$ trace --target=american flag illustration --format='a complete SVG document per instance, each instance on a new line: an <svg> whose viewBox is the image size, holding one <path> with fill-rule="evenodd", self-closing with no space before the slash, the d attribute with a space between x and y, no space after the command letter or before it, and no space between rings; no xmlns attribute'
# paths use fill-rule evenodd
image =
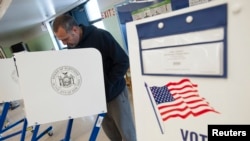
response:
<svg viewBox="0 0 250 141"><path fill-rule="evenodd" d="M163 121L166 121L171 118L175 118L178 117L184 119L192 115L195 117L209 112L220 113L210 106L208 102L204 98L199 96L198 91L198 85L196 84L190 83L192 82L188 79L183 79L178 82L170 82L163 86L159 87L155 86L149 87L149 89L154 99L157 106L156 110L157 108Z"/></svg>

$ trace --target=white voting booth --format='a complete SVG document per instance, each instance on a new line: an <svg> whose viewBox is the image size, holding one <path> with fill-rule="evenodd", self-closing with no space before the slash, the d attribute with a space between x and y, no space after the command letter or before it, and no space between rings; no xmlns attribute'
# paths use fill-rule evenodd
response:
<svg viewBox="0 0 250 141"><path fill-rule="evenodd" d="M131 22L126 24L129 50L131 77L133 86L133 93L135 120L138 141L151 141L155 140L160 141L208 141L208 125L213 124L217 125L250 124L250 118L249 107L250 91L249 87L250 81L249 77L250 67L247 62L250 60L250 38L249 25L250 1L246 0L229 1L225 0L216 0L208 3L190 7L149 18ZM162 98L163 94L168 96Z"/></svg>
<svg viewBox="0 0 250 141"><path fill-rule="evenodd" d="M0 81L1 95L0 100L3 102L23 99L24 103L25 117L25 124L23 130L21 141L25 141L25 131L28 126L34 126L35 128L31 141L37 141L44 134L50 131L53 127L50 127L38 135L39 125L64 120L68 120L68 125L65 135L64 141L70 140L70 135L74 117L75 118L94 115L98 115L95 125L93 125L93 129L89 139L90 141L94 141L100 128L103 117L107 111L106 106L105 90L104 85L102 59L101 54L95 48L88 48L86 49L80 49L57 51L30 52L28 53L16 53L14 54L16 61L13 58L0 60L0 65L3 69L0 74L3 81Z"/></svg>
<svg viewBox="0 0 250 141"><path fill-rule="evenodd" d="M81 49L57 51L49 51L25 53L19 53L15 54L19 77L21 91L24 101L26 114L29 125L43 124L73 118L88 116L106 112L106 105L104 84L102 66L102 59L100 53L96 50L92 48L87 49Z"/></svg>
<svg viewBox="0 0 250 141"><path fill-rule="evenodd" d="M8 102L17 100L21 100L22 98L21 96L19 83L16 69L14 59L12 58L7 58L5 59L0 59L0 65L1 69L0 78L1 78L0 85L0 92L1 90L0 97L0 101L3 102Z"/></svg>
<svg viewBox="0 0 250 141"><path fill-rule="evenodd" d="M20 91L20 87L17 72L15 65L14 59L12 58L7 58L5 59L0 59L0 66L1 70L0 77L0 100L2 105L1 109L0 118L0 134L6 133L6 132L12 130L10 129L15 128L19 125L23 126L22 127L22 129L18 130L17 131L5 134L2 136L0 136L0 140L5 140L17 135L22 134L20 140L24 140L26 128L27 128L27 122L25 118L14 121L9 126L5 127L5 121L7 120L8 112L8 111L10 107L10 102L12 101L21 100L22 98Z"/></svg>

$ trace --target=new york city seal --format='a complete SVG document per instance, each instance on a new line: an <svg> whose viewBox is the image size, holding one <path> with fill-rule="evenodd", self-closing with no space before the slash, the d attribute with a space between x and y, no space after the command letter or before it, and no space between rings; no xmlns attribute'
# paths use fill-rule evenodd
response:
<svg viewBox="0 0 250 141"><path fill-rule="evenodd" d="M82 79L80 73L74 68L70 66L63 66L58 68L52 73L51 80L51 85L56 92L62 95L71 95L78 91L81 85L82 81Z"/></svg>

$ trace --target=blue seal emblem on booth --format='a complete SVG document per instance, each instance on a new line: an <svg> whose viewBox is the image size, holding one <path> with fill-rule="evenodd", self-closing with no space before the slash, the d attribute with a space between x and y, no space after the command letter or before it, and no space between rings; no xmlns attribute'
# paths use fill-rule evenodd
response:
<svg viewBox="0 0 250 141"><path fill-rule="evenodd" d="M52 73L51 80L51 85L54 90L58 93L62 95L71 95L77 92L80 88L82 81L82 79L80 73L74 68L70 66L63 66L58 68Z"/></svg>

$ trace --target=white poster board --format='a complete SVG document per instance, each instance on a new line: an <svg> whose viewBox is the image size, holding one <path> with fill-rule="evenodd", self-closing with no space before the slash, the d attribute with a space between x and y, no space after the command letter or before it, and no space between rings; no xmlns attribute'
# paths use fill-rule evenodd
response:
<svg viewBox="0 0 250 141"><path fill-rule="evenodd" d="M20 91L19 82L15 65L14 60L13 58L7 58L5 59L0 59L0 66L1 70L0 75L0 99L1 103L4 102L8 102L22 99Z"/></svg>
<svg viewBox="0 0 250 141"><path fill-rule="evenodd" d="M135 120L137 136L138 141L151 141L155 140L160 141L208 141L208 125L211 124L250 124L250 105L249 101L250 97L250 91L249 87L250 81L249 77L250 67L247 62L250 58L249 52L250 52L249 28L250 22L249 18L250 8L250 1L246 0L229 1L223 0L217 0L205 4L194 6L162 15L128 23L126 24L128 38L128 42L133 93ZM212 7L219 5L226 5L227 9L227 23L225 29L226 38L223 42L228 46L224 51L226 61L225 72L226 69L226 76L222 77L192 76L183 74L177 75L157 75L156 73L148 75L143 72L143 64L141 64L142 57L141 50L142 43L139 39L137 28L143 24L164 19L169 22L172 16L185 15L182 17L188 17L193 11L197 11ZM169 103L158 104L152 97L153 92L157 94L165 92L173 95L166 98ZM174 22L177 26L181 22L185 23L191 21L195 24L199 23L194 15L193 19L187 18ZM169 29L170 24L165 24L164 28L173 33L177 30L182 29L186 30L181 26ZM218 65L217 74L221 74L221 63L225 63L224 61L216 63L211 65ZM152 71L163 71L162 68L157 69L158 64L152 63L156 68L150 68L146 65ZM146 36L152 34L156 35L159 32L152 32L150 27L148 27ZM144 54L148 64L152 59L147 56L151 54ZM210 15L211 23L217 14ZM153 43L152 40L144 45L146 46ZM163 40L158 40L157 45L161 44ZM155 55L155 58L160 58L160 56ZM215 58L219 62L221 58ZM159 24L160 29L163 26ZM181 38L177 38L179 42Z"/></svg>
<svg viewBox="0 0 250 141"><path fill-rule="evenodd" d="M203 31L195 31L187 33L178 34L160 37L158 37L151 39L145 39L141 41L143 69L144 74L170 74L174 75L178 74L201 75L223 75L223 69L224 44L223 42L224 32L223 28L216 28Z"/></svg>
<svg viewBox="0 0 250 141"><path fill-rule="evenodd" d="M48 123L63 120L93 115L106 112L106 102L104 84L101 53L93 48L86 49L80 49L57 51L29 52L31 53L19 53L15 54L16 58L17 68L18 68L21 91L23 96L26 115L29 125Z"/></svg>

